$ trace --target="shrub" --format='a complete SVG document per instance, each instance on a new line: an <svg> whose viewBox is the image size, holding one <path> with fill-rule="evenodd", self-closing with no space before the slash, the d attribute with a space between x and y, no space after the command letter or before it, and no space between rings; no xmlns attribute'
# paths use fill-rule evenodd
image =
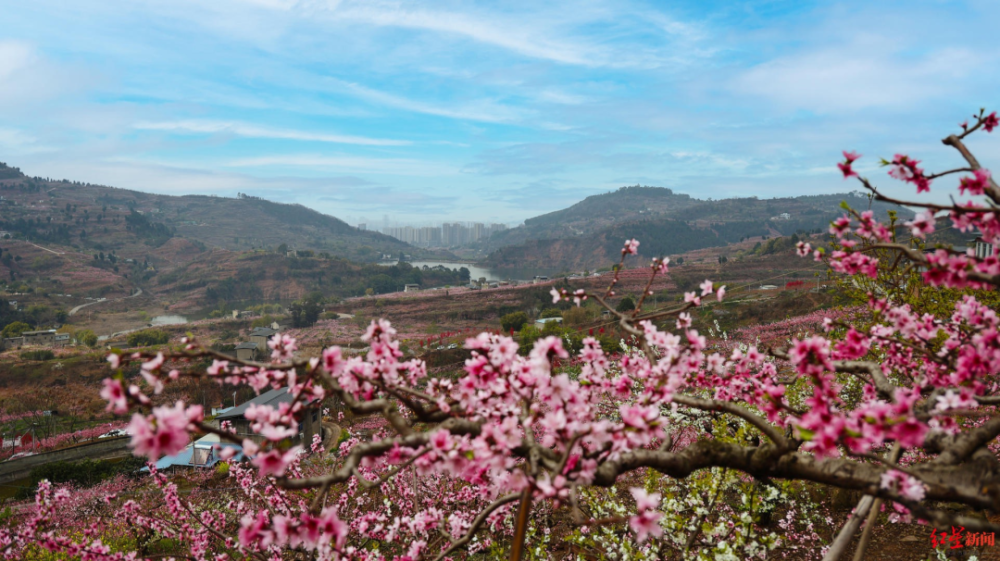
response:
<svg viewBox="0 0 1000 561"><path fill-rule="evenodd" d="M506 333L510 333L512 331L520 331L523 326L528 323L529 319L526 313L522 311L517 311L505 315L501 317L501 326Z"/></svg>
<svg viewBox="0 0 1000 561"><path fill-rule="evenodd" d="M636 306L634 299L630 296L626 296L616 305L616 311L621 312L626 312L634 310Z"/></svg>
<svg viewBox="0 0 1000 561"><path fill-rule="evenodd" d="M98 337L92 330L86 329L76 331L75 337L78 342L92 348L96 347L98 341Z"/></svg>
<svg viewBox="0 0 1000 561"><path fill-rule="evenodd" d="M40 350L23 351L20 355L20 357L25 360L44 361L53 359L55 356L53 352L49 350L40 349Z"/></svg>
<svg viewBox="0 0 1000 561"><path fill-rule="evenodd" d="M163 331L154 329L149 329L132 333L127 336L127 341L130 346L135 347L139 347L166 344L169 340L169 334Z"/></svg>

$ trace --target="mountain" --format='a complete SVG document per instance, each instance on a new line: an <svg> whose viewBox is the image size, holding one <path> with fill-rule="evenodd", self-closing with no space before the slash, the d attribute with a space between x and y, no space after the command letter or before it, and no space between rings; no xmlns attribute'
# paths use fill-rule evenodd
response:
<svg viewBox="0 0 1000 561"><path fill-rule="evenodd" d="M134 306L156 307L187 312L280 300L293 300L311 293L342 297L397 291L406 283L426 287L467 283L469 271L418 269L405 265L386 267L374 263L385 254L418 258L455 258L449 253L418 248L377 232L359 230L338 219L296 204L281 204L254 197L169 196L70 181L25 176L18 169L0 163L0 289L24 306L66 311L91 302L85 299L108 298L101 310L124 309ZM31 324L47 324L41 316L31 318Z"/></svg>
<svg viewBox="0 0 1000 561"><path fill-rule="evenodd" d="M527 219L523 226L495 234L490 239L490 246L494 248L518 244L531 239L559 239L597 232L613 224L657 216L664 216L677 213L696 205L700 202L685 194L676 194L668 188L637 186L623 187L613 192L591 196L568 208Z"/></svg>
<svg viewBox="0 0 1000 561"><path fill-rule="evenodd" d="M617 261L624 241L631 238L640 239L639 253L646 257L673 255L696 249L722 246L749 238L783 236L799 232L813 233L825 230L831 220L842 214L841 202L845 201L855 209L869 209L868 197L855 193L805 196L773 199L739 198L716 200L700 200L657 187L625 187L613 192L589 197L569 208L526 220L524 225L511 230L504 236L491 239L491 245L496 248L486 259L485 265L494 268L539 268L577 270L607 266ZM914 213L904 208L876 202L869 207L884 220L889 210L895 210L901 218L910 218Z"/></svg>
<svg viewBox="0 0 1000 561"><path fill-rule="evenodd" d="M358 261L376 261L384 254L398 255L404 253L419 257L431 257L436 255L377 232L357 229L336 218L296 204L282 204L244 195L234 198L195 195L177 196L161 195L84 183L24 176L18 169L0 163L0 231L6 231L13 237L68 246L81 251L102 252L133 252L159 247L172 238L182 238L204 249L217 248L230 250L273 249L283 245L290 249L324 252Z"/></svg>

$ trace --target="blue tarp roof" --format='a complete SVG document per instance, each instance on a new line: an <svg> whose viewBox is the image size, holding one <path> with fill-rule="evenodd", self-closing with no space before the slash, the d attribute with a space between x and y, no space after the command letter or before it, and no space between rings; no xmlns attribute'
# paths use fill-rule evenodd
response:
<svg viewBox="0 0 1000 561"><path fill-rule="evenodd" d="M238 450L236 455L228 461L241 461L244 457L242 447L236 444L225 442L220 442L217 435L210 434L190 444L183 450L176 455L163 457L156 462L157 469L162 470L176 466L210 468L215 466L219 461L219 450L214 450L215 446L226 448L234 448ZM193 464L192 460L196 448L203 450L211 449L211 459L205 463ZM143 468L144 472L149 468Z"/></svg>

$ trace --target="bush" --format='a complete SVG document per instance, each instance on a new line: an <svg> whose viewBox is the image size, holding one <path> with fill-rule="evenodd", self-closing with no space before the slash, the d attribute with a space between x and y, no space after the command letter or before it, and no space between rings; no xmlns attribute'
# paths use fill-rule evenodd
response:
<svg viewBox="0 0 1000 561"><path fill-rule="evenodd" d="M55 356L53 352L49 350L33 350L20 353L20 357L25 360L44 361L53 359Z"/></svg>
<svg viewBox="0 0 1000 561"><path fill-rule="evenodd" d="M251 323L251 328L268 327L274 322L274 318L270 315L263 315L265 316L254 319Z"/></svg>
<svg viewBox="0 0 1000 561"><path fill-rule="evenodd" d="M542 311L539 317L543 319L547 318L562 317L562 311L558 309L554 308L547 308Z"/></svg>
<svg viewBox="0 0 1000 561"><path fill-rule="evenodd" d="M562 317L566 326L579 326L590 322L593 318L593 308L582 307L573 307L563 312Z"/></svg>
<svg viewBox="0 0 1000 561"><path fill-rule="evenodd" d="M151 329L131 333L127 337L127 341L130 347L139 347L166 344L169 340L169 336L165 331Z"/></svg>
<svg viewBox="0 0 1000 561"><path fill-rule="evenodd" d="M509 333L511 331L520 331L523 326L528 323L529 319L526 313L522 311L517 311L505 315L501 317L501 325L505 333Z"/></svg>
<svg viewBox="0 0 1000 561"><path fill-rule="evenodd" d="M621 312L628 312L634 310L636 306L635 302L631 296L625 296L618 304L616 307L616 311Z"/></svg>
<svg viewBox="0 0 1000 561"><path fill-rule="evenodd" d="M98 337L92 330L86 329L76 331L75 337L78 342L92 348L96 347L98 341Z"/></svg>

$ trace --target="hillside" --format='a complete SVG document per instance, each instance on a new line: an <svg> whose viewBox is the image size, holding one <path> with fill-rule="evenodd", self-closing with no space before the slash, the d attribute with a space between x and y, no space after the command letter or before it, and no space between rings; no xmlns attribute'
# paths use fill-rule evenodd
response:
<svg viewBox="0 0 1000 561"><path fill-rule="evenodd" d="M518 244L530 239L557 239L589 234L599 231L613 224L656 216L666 216L678 213L699 203L688 195L674 193L669 189L657 187L633 186L621 188L617 191L591 196L568 208L527 219L523 226L493 235L489 244L494 248Z"/></svg>
<svg viewBox="0 0 1000 561"><path fill-rule="evenodd" d="M418 257L452 257L417 248L376 232L359 230L338 219L298 205L281 204L252 197L167 196L68 181L25 176L16 168L0 163L0 289L13 306L2 315L8 320L23 320L40 329L65 322L74 309L84 310L88 317L125 310L146 308L153 314L168 310L196 315L233 306L293 300L313 292L337 298L396 291L407 283L425 287L463 284L468 281L468 271L420 270L407 266L383 267L374 263L384 254Z"/></svg>
<svg viewBox="0 0 1000 561"><path fill-rule="evenodd" d="M617 259L624 240L634 238L641 240L640 254L646 257L678 254L697 249L722 246L748 239L824 231L831 221L842 213L841 202L846 200L853 208L869 208L868 198L851 193L768 199L744 198L713 201L693 199L662 188L626 187L612 193L590 197L566 209L527 220L524 226L514 229L488 257L484 264L495 268L540 267L573 270L602 267ZM876 202L871 208L883 219L889 210L896 210L904 219L913 216L909 210ZM600 217L588 222L584 221L588 211Z"/></svg>
<svg viewBox="0 0 1000 561"><path fill-rule="evenodd" d="M358 261L376 261L382 254L428 256L432 254L377 232L360 230L338 219L299 205L277 203L254 197L231 198L195 195L170 196L62 180L57 181L22 175L19 170L3 165L0 170L0 231L6 231L14 238L27 238L38 243L55 243L85 252L143 253L155 250L172 238L181 238L204 249L217 248L230 250L275 249L283 245L289 249L323 251Z"/></svg>

